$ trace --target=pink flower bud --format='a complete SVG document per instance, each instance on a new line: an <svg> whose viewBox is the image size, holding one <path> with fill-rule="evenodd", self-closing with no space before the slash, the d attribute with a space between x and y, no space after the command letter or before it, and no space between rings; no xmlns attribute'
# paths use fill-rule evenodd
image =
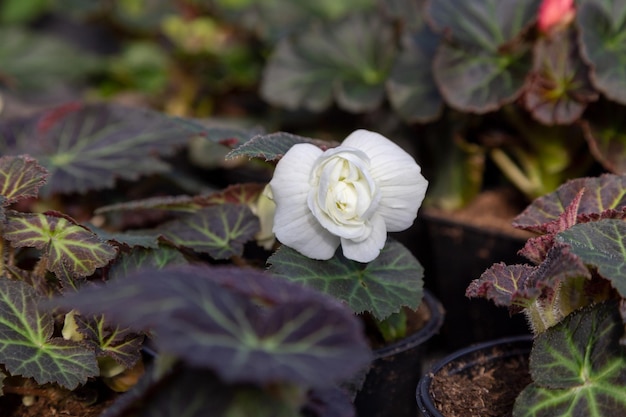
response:
<svg viewBox="0 0 626 417"><path fill-rule="evenodd" d="M543 1L539 9L538 22L538 28L543 33L548 33L556 28L565 26L574 20L575 13L574 0L543 0Z"/></svg>

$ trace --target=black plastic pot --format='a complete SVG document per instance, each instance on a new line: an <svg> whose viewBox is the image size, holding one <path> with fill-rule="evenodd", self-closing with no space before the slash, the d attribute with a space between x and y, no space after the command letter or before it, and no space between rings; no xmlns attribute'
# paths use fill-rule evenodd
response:
<svg viewBox="0 0 626 417"><path fill-rule="evenodd" d="M492 302L482 299L470 299L465 296L466 288L472 280L479 278L484 271L496 262L503 262L507 264L528 263L526 259L516 253L524 246L526 239L516 235L509 234L492 229L479 227L424 213L422 217L428 244L429 257L422 262L428 274L427 286L443 305L446 311L446 320L441 330L440 349L447 353L473 344L529 332L527 323L522 314L511 316L506 308L495 306Z"/></svg>
<svg viewBox="0 0 626 417"><path fill-rule="evenodd" d="M358 417L414 417L418 414L414 398L415 388L422 371L427 342L438 332L444 320L444 311L440 302L429 292L425 291L423 301L430 311L430 318L423 328L417 332L397 342L374 351L374 359L364 382L355 399L355 405Z"/></svg>
<svg viewBox="0 0 626 417"><path fill-rule="evenodd" d="M435 363L419 380L416 391L416 404L422 417L447 417L437 409L431 393L431 386L434 376L441 372L447 372L447 375L469 372L472 367L483 366L490 361L529 355L532 347L532 337L528 335L523 335L503 338L466 347L455 352Z"/></svg>

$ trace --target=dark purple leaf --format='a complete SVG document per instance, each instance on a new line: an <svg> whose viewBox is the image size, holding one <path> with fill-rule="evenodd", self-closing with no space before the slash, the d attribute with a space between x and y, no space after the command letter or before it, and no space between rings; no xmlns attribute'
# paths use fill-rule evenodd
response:
<svg viewBox="0 0 626 417"><path fill-rule="evenodd" d="M338 143L309 138L295 135L283 132L278 132L265 135L259 135L229 153L228 157L246 156L250 158L262 158L268 161L274 161L280 159L293 145L301 143L309 143L317 146L324 150L338 145Z"/></svg>
<svg viewBox="0 0 626 417"><path fill-rule="evenodd" d="M212 281L211 277L230 273L232 268L219 268L180 266L157 270L143 270L123 280L116 280L101 288L89 288L56 300L55 305L75 309L84 314L104 314L111 322L139 330L153 330L158 337L155 341L159 350L175 355L193 366L213 370L226 382L249 382L264 383L281 381L316 386L321 386L348 377L369 362L370 350L362 334L360 321L347 309L340 310L334 299L328 305L319 298L289 300L273 305L260 305L249 297ZM261 271L247 270L250 276L266 277Z"/></svg>
<svg viewBox="0 0 626 417"><path fill-rule="evenodd" d="M22 199L37 196L39 188L45 184L47 177L47 170L39 165L36 160L27 155L23 155L15 157L7 156L0 157L0 194L2 197L2 206L6 206Z"/></svg>
<svg viewBox="0 0 626 417"><path fill-rule="evenodd" d="M586 108L588 103L597 100L598 95L589 82L587 75L587 67L582 61L579 55L573 26L566 30L560 31L549 37L542 37L535 45L535 67L531 76L529 86L524 95L525 106L529 109L534 118L542 123L550 125L557 124L569 124L578 120Z"/></svg>

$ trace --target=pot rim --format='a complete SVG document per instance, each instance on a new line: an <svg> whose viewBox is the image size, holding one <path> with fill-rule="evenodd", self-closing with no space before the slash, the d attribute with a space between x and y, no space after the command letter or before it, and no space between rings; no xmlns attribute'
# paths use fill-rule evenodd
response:
<svg viewBox="0 0 626 417"><path fill-rule="evenodd" d="M450 374L456 374L478 363L472 356L478 352L484 350L489 353L482 356L488 360L494 359L495 357L504 358L521 354L528 354L532 348L533 336L528 334L523 335L511 336L496 339L471 345L453 352L435 363L421 377L416 388L416 399L419 411L425 416L434 417L444 417L437 409L429 393L431 384L435 374L442 370L448 364L463 358L470 359L464 362L463 366L451 370ZM504 354L496 354L493 350L494 347L510 345Z"/></svg>
<svg viewBox="0 0 626 417"><path fill-rule="evenodd" d="M431 314L430 318L420 330L400 340L389 345L378 348L373 350L374 360L389 356L412 348L425 342L435 335L440 329L443 324L445 313L441 303L429 290L424 289L422 303L427 306Z"/></svg>

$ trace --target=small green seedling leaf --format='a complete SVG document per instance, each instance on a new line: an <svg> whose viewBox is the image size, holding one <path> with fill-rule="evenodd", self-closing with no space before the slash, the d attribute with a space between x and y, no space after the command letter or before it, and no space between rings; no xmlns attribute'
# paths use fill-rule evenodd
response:
<svg viewBox="0 0 626 417"><path fill-rule="evenodd" d="M259 220L246 205L225 204L203 208L194 213L172 221L160 226L159 230L163 236L175 244L202 253L207 253L215 259L225 259L243 254L243 247L245 243L253 239L259 228Z"/></svg>
<svg viewBox="0 0 626 417"><path fill-rule="evenodd" d="M328 261L313 260L284 245L268 259L269 269L275 275L316 289L346 302L357 313L368 311L381 320L399 311L401 305L415 310L421 302L423 292L423 267L403 245L396 241L389 239L378 257L372 262L365 264L346 259L339 251Z"/></svg>
<svg viewBox="0 0 626 417"><path fill-rule="evenodd" d="M9 205L24 198L35 197L37 196L39 188L45 184L47 177L47 173L46 169L39 165L36 160L26 155L14 157L10 156L0 157L0 194L3 198L2 205Z"/></svg>
<svg viewBox="0 0 626 417"><path fill-rule="evenodd" d="M24 282L0 278L0 361L11 374L34 378L38 384L56 383L69 389L73 389L86 382L89 377L96 376L99 371L93 351L80 346L77 343L53 336L54 324L52 315L38 310L37 303L40 298L34 289Z"/></svg>
<svg viewBox="0 0 626 417"><path fill-rule="evenodd" d="M96 268L106 266L117 254L116 248L101 240L98 236L67 218L48 214L40 214L9 212L7 216L7 221L4 236L14 247L33 247L43 251L42 257L45 261L46 268L60 277L71 277L76 278L89 276L95 272Z"/></svg>
<svg viewBox="0 0 626 417"><path fill-rule="evenodd" d="M110 322L140 330L154 330L157 350L174 355L192 366L215 371L227 383L247 382L264 383L281 381L309 386L321 386L350 376L370 361L370 349L362 335L360 322L349 310L338 305L334 299L324 300L316 293L308 299L301 297L274 304L259 304L253 298L230 287L213 282L211 277L241 273L241 268L223 267L178 266L157 270L142 270L122 280L117 280L98 288L86 288L56 300L55 305L76 310L83 314L104 314ZM244 272L261 283L271 280L283 282L260 271L249 269ZM298 294L304 293L304 289L300 288Z"/></svg>
<svg viewBox="0 0 626 417"><path fill-rule="evenodd" d="M517 398L513 413L513 417L609 417L626 415L626 394L623 388L626 381L626 357L619 341L623 331L623 324L616 303L608 302L581 309L569 315L562 321L536 337L530 359L530 369L533 381Z"/></svg>

